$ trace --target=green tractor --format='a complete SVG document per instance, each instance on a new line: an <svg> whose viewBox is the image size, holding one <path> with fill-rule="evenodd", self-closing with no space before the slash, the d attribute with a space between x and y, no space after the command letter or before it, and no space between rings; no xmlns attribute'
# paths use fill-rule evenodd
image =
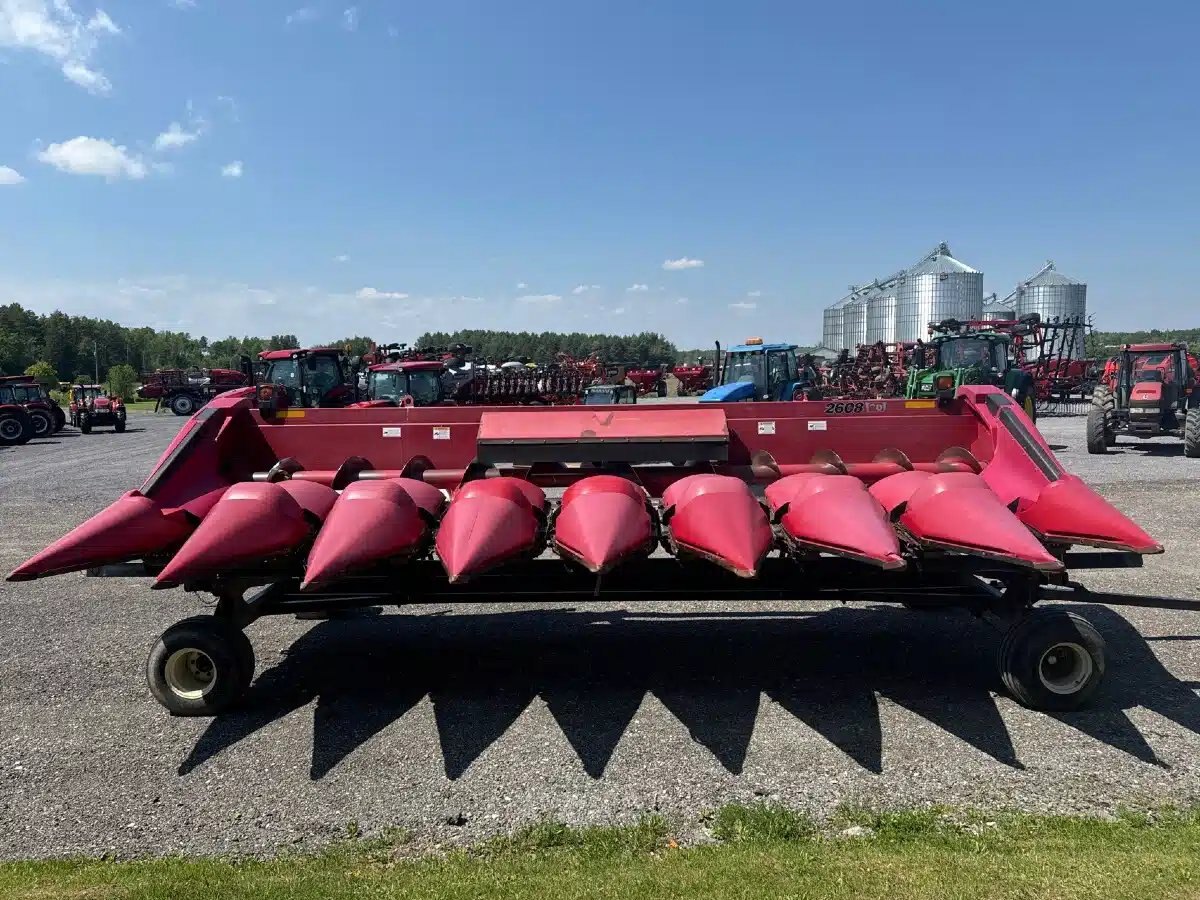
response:
<svg viewBox="0 0 1200 900"><path fill-rule="evenodd" d="M1029 372L1015 364L1012 353L1012 339L1010 335L986 329L972 330L952 319L929 327L935 334L925 346L924 362L918 358L908 375L906 398L934 398L945 401L951 399L961 385L994 385L1003 388L1033 421L1036 417L1036 396L1034 378Z"/></svg>

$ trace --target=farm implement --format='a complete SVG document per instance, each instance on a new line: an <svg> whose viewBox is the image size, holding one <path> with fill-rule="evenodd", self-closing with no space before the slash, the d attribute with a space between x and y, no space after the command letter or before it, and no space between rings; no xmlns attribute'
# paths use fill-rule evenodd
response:
<svg viewBox="0 0 1200 900"><path fill-rule="evenodd" d="M141 376L142 383L137 392L138 400L156 400L156 412L164 406L179 416L189 416L219 393L248 385L251 381L249 359L244 357L242 369L161 369Z"/></svg>
<svg viewBox="0 0 1200 900"><path fill-rule="evenodd" d="M820 600L895 602L916 609L963 607L1003 627L999 672L1012 697L1033 708L1070 709L1088 702L1105 669L1103 638L1086 620L1060 607L1037 608L1043 598L1088 599L1073 579L1081 569L1137 567L1162 546L1061 466L1017 402L996 387L961 387L950 400L763 402L659 406L291 408L277 385L217 397L185 425L144 483L12 571L10 581L84 570L93 576L149 576L157 588L207 592L217 598L213 614L186 619L165 631L148 656L147 675L152 693L172 714L217 714L237 701L252 680L255 654L243 628L263 615L331 616L352 608L424 603Z"/></svg>

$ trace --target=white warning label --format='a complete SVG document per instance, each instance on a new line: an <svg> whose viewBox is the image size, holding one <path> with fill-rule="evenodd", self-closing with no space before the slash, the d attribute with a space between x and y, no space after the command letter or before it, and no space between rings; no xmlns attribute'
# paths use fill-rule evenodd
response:
<svg viewBox="0 0 1200 900"><path fill-rule="evenodd" d="M776 432L776 421L759 421L757 424L757 430L759 435L774 435Z"/></svg>
<svg viewBox="0 0 1200 900"><path fill-rule="evenodd" d="M450 427L434 427L432 430L432 436L434 440L450 440Z"/></svg>
<svg viewBox="0 0 1200 900"><path fill-rule="evenodd" d="M808 422L808 431L827 431L827 421L823 420L813 420Z"/></svg>
<svg viewBox="0 0 1200 900"><path fill-rule="evenodd" d="M401 437L402 428L397 426L395 427L382 427L382 437L387 438L397 438Z"/></svg>

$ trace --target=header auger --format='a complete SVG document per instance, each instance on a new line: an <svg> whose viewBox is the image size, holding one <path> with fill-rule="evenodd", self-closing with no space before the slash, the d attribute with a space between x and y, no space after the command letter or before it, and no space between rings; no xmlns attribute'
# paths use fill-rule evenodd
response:
<svg viewBox="0 0 1200 900"><path fill-rule="evenodd" d="M154 578L154 587L208 592L218 598L213 616L187 619L164 633L148 658L148 678L154 697L175 714L214 714L236 702L253 677L253 650L241 629L262 615L325 614L353 607L416 603L788 599L892 601L916 608L962 606L1005 627L1000 673L1016 699L1038 708L1073 709L1093 695L1104 669L1103 641L1085 620L1061 609L1034 610L1047 591L1060 599L1087 599L1072 578L1081 569L1136 566L1163 547L1062 467L1017 403L995 387L963 387L944 405L931 400L768 402L657 406L288 408L273 415L244 392L220 395L186 424L143 484L17 568L8 578L19 581L73 571Z"/></svg>

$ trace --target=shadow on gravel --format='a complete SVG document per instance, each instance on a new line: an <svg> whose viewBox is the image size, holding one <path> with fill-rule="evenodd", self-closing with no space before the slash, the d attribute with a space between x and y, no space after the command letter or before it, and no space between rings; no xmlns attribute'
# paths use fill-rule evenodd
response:
<svg viewBox="0 0 1200 900"><path fill-rule="evenodd" d="M892 606L811 613L640 614L566 609L478 614L399 615L321 622L291 647L282 662L258 676L241 710L212 721L178 769L183 775L261 729L315 701L311 777L319 780L362 744L393 723L427 696L431 699L447 777L457 779L540 696L590 776L599 779L647 694L653 694L730 773L741 773L761 702L775 703L873 773L883 771L879 702L896 703L1009 767L1023 768L990 690L999 689L993 663L998 634L965 613L915 614ZM1109 640L1107 686L1088 711L1055 715L1062 723L1149 763L1162 764L1123 711L1142 705L1200 734L1200 699L1163 667L1128 621L1109 609L1099 607L1082 610Z"/></svg>

